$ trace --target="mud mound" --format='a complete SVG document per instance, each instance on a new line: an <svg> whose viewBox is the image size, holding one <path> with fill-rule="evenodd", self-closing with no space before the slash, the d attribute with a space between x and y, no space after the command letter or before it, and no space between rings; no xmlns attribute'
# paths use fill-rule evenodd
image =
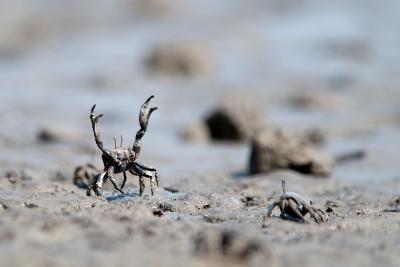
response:
<svg viewBox="0 0 400 267"><path fill-rule="evenodd" d="M263 128L266 124L261 109L256 102L248 98L238 96L234 96L226 99L207 116L204 121L210 133L210 138L213 140L242 141L251 139L259 129Z"/></svg>
<svg viewBox="0 0 400 267"><path fill-rule="evenodd" d="M175 42L158 45L152 50L145 60L145 64L148 69L153 72L173 76L190 77L201 76L210 73L212 68L211 58L210 54L211 54L210 48L206 45L194 42L188 42L178 41L180 42Z"/></svg>
<svg viewBox="0 0 400 267"><path fill-rule="evenodd" d="M334 159L329 155L321 152L309 146L281 130L265 130L261 132L253 139L251 147L251 153L249 163L249 170L251 174L262 173L267 173L276 169L290 169L301 173L325 177L331 175Z"/></svg>

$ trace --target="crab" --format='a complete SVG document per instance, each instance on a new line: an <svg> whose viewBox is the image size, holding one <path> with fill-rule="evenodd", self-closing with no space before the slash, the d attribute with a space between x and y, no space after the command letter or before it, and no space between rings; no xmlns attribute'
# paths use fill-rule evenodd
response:
<svg viewBox="0 0 400 267"><path fill-rule="evenodd" d="M92 164L88 163L89 164L77 166L74 171L73 177L73 181L76 186L80 188L87 188L87 187L92 180L100 171L99 169Z"/></svg>
<svg viewBox="0 0 400 267"><path fill-rule="evenodd" d="M87 188L89 184L96 175L101 172L96 166L90 163L88 163L84 165L80 165L75 168L73 176L73 182L77 187L87 189ZM114 136L114 147L116 150L117 146L117 138L118 137ZM121 147L122 147L123 138L121 134L120 148Z"/></svg>
<svg viewBox="0 0 400 267"><path fill-rule="evenodd" d="M93 105L91 109L90 116L94 136L97 146L102 152L102 158L104 165L104 170L96 175L89 184L86 192L87 196L91 196L92 189L98 197L102 195L102 187L107 180L110 180L116 190L124 194L123 188L125 185L127 178L126 172L139 177L140 196L142 196L145 188L144 177L150 179L151 191L151 195L154 196L155 186L159 187L158 177L158 173L156 169L146 165L137 161L139 157L141 149L141 141L147 129L149 119L151 115L159 107L148 107L150 100L155 97L152 95L141 106L139 114L139 122L140 128L136 134L135 140L132 147L122 147L122 137L121 140L121 144L118 148L115 144L114 150L105 148L100 137L100 129L98 121L104 114L96 115L94 113L96 105ZM119 186L113 176L113 174L119 174L122 173L124 177L123 183Z"/></svg>
<svg viewBox="0 0 400 267"><path fill-rule="evenodd" d="M278 206L281 212L280 217L284 219L302 223L307 223L311 222L305 217L308 213L310 215L310 219L312 219L317 223L321 223L326 221L327 219L325 212L321 209L316 208L312 206L312 201L308 198L294 192L285 192L285 180L282 180L282 190L283 192L279 199L274 202L268 206L267 211L267 217L271 217L273 209Z"/></svg>

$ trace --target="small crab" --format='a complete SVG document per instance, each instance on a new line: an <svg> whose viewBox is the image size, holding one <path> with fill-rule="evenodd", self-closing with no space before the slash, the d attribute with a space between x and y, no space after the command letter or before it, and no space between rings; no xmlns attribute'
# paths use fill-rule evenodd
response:
<svg viewBox="0 0 400 267"><path fill-rule="evenodd" d="M327 221L326 215L324 211L320 209L312 207L312 203L311 199L304 197L297 193L293 192L285 192L285 180L282 180L282 189L283 193L278 200L268 206L267 211L267 217L271 217L273 209L277 206L279 206L281 212L280 216L282 219L291 220L297 222L305 223L309 223L309 220L305 218L308 212L311 218L317 223L321 223Z"/></svg>
<svg viewBox="0 0 400 267"><path fill-rule="evenodd" d="M81 165L75 168L73 176L73 181L76 186L80 188L86 188L93 179L100 171L100 170L93 165L89 163L85 165Z"/></svg>
<svg viewBox="0 0 400 267"><path fill-rule="evenodd" d="M100 137L100 131L98 121L104 114L95 115L94 112L96 105L91 108L90 117L95 140L98 147L102 152L102 158L104 165L104 171L97 174L88 185L86 193L89 197L91 194L92 189L98 197L102 195L102 186L107 180L111 181L115 189L124 194L122 190L127 179L126 172L128 172L139 177L140 193L142 196L145 186L143 177L150 178L151 194L153 196L155 184L158 188L158 173L156 169L145 165L137 161L141 150L141 140L147 129L149 118L152 113L159 108L155 107L148 107L149 102L155 96L150 96L141 106L139 114L139 122L140 128L136 134L135 140L132 147L122 147L122 137L121 140L121 146L117 148L115 143L114 149L108 149L103 146L103 143ZM124 178L122 186L118 186L112 174L118 174L123 172ZM115 138L114 141L116 143Z"/></svg>

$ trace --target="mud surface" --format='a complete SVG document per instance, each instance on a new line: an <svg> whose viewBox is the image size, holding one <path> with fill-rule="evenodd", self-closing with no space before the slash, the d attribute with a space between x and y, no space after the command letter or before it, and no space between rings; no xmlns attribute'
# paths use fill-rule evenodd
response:
<svg viewBox="0 0 400 267"><path fill-rule="evenodd" d="M56 1L25 1L1 3L0 18L6 30L0 33L0 187L0 266L222 266L399 266L400 228L399 196L400 92L398 16L398 1L333 1L323 4L319 1L217 1L138 1L118 0L112 5L107 1ZM315 129L323 133L323 141L318 148L334 156L361 149L367 153L365 159L335 166L329 178L318 179L287 170L276 170L271 173L250 176L246 173L250 150L250 143L186 143L181 136L182 129L204 117L224 98L233 95L247 95L257 100L265 117L299 137ZM140 104L151 94L155 94L154 104L160 108L153 114L142 142L141 162L157 167L160 174L160 191L151 198L148 180L144 197L138 197L138 177L128 176L126 196L115 192L109 184L104 188L104 198L86 197L85 190L73 185L74 167L91 163L101 169L100 153L93 139L89 118L90 107L96 102L97 112L105 114L101 122L102 137L106 146L113 147L113 136L123 134L125 145L131 144L139 127L137 119ZM329 215L329 222L321 224L299 224L279 219L277 211L272 218L265 218L267 205L280 196L282 178L286 179L286 189L308 196ZM171 58L160 69L150 71L146 61L155 47L171 42L181 44L187 41L208 49L196 54L195 61L207 63L206 71L198 70L190 55L172 74L163 70Z"/></svg>

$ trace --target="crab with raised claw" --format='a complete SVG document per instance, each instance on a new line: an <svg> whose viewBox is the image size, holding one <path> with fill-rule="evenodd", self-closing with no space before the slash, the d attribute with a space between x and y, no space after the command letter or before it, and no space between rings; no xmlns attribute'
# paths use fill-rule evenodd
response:
<svg viewBox="0 0 400 267"><path fill-rule="evenodd" d="M309 223L310 221L305 217L308 213L311 220L312 219L317 223L321 223L326 221L327 219L325 212L321 209L313 207L311 199L305 197L297 193L293 192L285 192L285 180L282 180L282 190L283 192L279 199L274 202L268 206L267 211L267 217L271 217L273 209L278 206L281 212L280 217L283 219L304 223Z"/></svg>
<svg viewBox="0 0 400 267"><path fill-rule="evenodd" d="M125 172L128 172L139 177L140 195L142 195L145 189L144 178L145 177L150 179L151 191L151 195L154 195L155 185L158 189L158 173L156 169L145 165L136 161L139 156L141 148L141 140L147 129L149 118L152 113L159 108L155 107L148 107L150 100L155 97L152 95L141 106L139 114L139 119L140 129L137 131L135 140L132 147L122 147L122 136L121 139L121 145L112 149L105 148L100 137L100 132L98 120L104 115L102 114L96 116L94 112L96 105L91 108L90 117L95 140L98 147L102 152L102 158L104 165L104 171L97 174L88 185L86 193L89 197L91 194L91 190L93 190L97 196L102 196L102 185L109 179L113 185L115 189L124 194L122 190L125 185L127 177ZM118 174L123 172L124 179L120 187L113 178L113 174Z"/></svg>

